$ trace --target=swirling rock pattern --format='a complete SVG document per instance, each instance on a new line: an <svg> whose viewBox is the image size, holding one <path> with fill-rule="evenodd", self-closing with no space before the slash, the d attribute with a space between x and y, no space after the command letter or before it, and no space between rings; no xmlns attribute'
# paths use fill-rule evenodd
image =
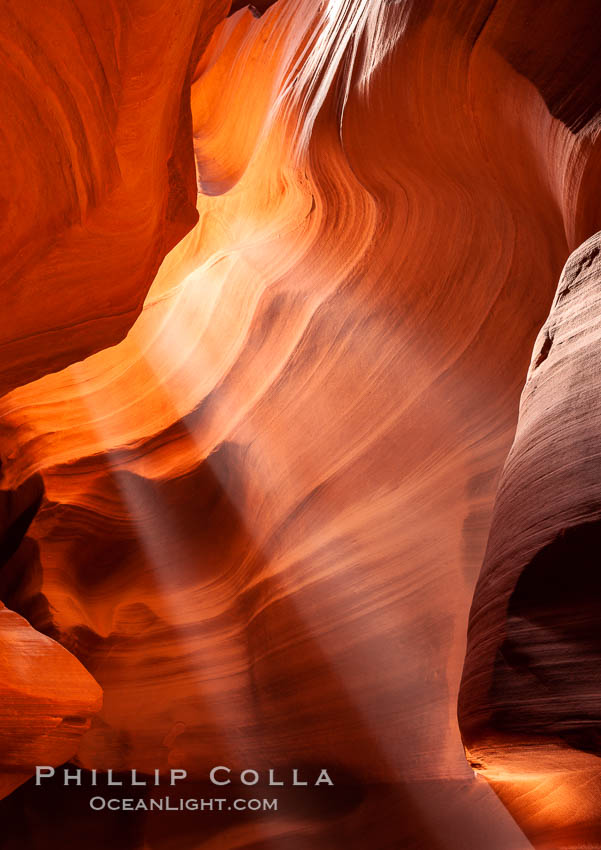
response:
<svg viewBox="0 0 601 850"><path fill-rule="evenodd" d="M601 168L592 84L575 85L593 65L597 44L588 32L593 3L576 15L567 3L395 2L384 0L288 0L231 10L179 0L164 9L141 3L140 70L132 79L161 89L160 105L134 100L123 137L135 192L128 203L100 206L113 234L100 251L88 213L72 254L58 244L56 258L92 264L107 286L86 275L85 317L100 316L89 335L74 295L50 263L47 277L66 304L44 302L43 319L62 329L59 349L42 350L40 334L6 356L8 393L0 399L3 488L19 504L17 528L0 577L0 599L81 661L104 690L104 705L77 747L76 763L90 770L184 767L197 784L215 762L259 769L328 766L341 790L324 804L291 797L283 816L217 820L203 835L185 820L177 830L138 821L118 838L109 823L86 840L126 847L291 848L528 848L528 842L485 783L475 780L462 751L455 710L470 597L483 554L498 476L515 430L518 399L535 335L546 317L562 265L571 250L601 226L600 197L586 188ZM198 223L165 258L133 323L165 246L166 173L178 127L195 152ZM31 807L30 787L5 801L13 814ZM110 133L100 165L113 161L120 146ZM561 58L572 51L583 59L564 70ZM34 289L30 278L19 276L22 298ZM186 80L191 81L191 120L186 112ZM113 289L113 308L95 302ZM174 242L192 222L184 214ZM532 53L530 32L544 44ZM147 151L158 171L145 169Z"/></svg>

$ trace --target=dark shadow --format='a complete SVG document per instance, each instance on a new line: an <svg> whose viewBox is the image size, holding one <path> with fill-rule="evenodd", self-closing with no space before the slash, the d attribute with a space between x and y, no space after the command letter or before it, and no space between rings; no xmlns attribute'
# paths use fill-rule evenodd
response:
<svg viewBox="0 0 601 850"><path fill-rule="evenodd" d="M537 553L521 574L509 602L506 638L500 648L496 660L491 697L494 706L493 725L497 729L530 737L556 735L573 748L601 756L601 689L599 675L601 668L601 521L594 521L567 529Z"/></svg>

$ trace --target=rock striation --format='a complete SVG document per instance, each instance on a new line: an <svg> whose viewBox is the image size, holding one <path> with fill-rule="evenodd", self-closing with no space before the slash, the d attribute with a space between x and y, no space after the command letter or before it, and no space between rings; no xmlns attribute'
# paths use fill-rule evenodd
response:
<svg viewBox="0 0 601 850"><path fill-rule="evenodd" d="M599 471L601 360L601 234L597 233L571 254L561 276L551 311L537 338L522 398L517 432L501 478L484 565L473 601L459 712L462 733L473 768L495 784L538 847L596 846L601 839L598 796L601 785L601 696L597 673L601 662L599 544L601 524L601 489Z"/></svg>

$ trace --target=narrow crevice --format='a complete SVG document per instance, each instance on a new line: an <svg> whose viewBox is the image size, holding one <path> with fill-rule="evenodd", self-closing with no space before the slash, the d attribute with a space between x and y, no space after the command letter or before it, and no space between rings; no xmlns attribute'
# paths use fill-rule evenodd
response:
<svg viewBox="0 0 601 850"><path fill-rule="evenodd" d="M551 349L553 340L547 331L540 351L534 362L534 370L538 369L541 364L547 359Z"/></svg>

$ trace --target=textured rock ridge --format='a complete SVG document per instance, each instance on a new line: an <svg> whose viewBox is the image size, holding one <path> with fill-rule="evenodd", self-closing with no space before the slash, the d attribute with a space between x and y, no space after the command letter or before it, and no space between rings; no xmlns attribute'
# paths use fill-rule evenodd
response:
<svg viewBox="0 0 601 850"><path fill-rule="evenodd" d="M570 255L561 276L551 311L537 338L522 398L517 432L501 478L484 565L474 597L459 708L462 733L473 767L494 783L538 846L571 847L575 838L595 847L601 839L598 796L601 785L601 689L598 672L601 664L601 578L599 554L601 539L601 484L600 480L601 420L601 233L595 234Z"/></svg>

